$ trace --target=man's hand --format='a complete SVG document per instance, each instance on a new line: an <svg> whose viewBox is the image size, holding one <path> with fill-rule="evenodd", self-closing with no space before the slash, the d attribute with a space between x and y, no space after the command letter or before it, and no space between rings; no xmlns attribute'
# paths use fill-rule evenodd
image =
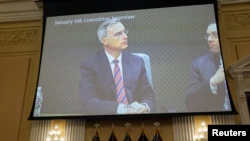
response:
<svg viewBox="0 0 250 141"><path fill-rule="evenodd" d="M225 79L224 70L222 66L221 65L215 74L211 79L210 82L213 87L217 87L220 83L224 82Z"/></svg>
<svg viewBox="0 0 250 141"><path fill-rule="evenodd" d="M147 113L148 111L148 110L147 106L146 106L135 101L135 102L132 103L128 109L128 113Z"/></svg>

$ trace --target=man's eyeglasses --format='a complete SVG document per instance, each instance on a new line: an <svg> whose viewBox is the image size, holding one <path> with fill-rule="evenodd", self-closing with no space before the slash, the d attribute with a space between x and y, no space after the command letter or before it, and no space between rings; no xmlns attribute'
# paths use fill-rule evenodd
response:
<svg viewBox="0 0 250 141"><path fill-rule="evenodd" d="M105 36L108 37L120 37L124 34L126 34L127 35L129 31L127 30L123 30L125 31L118 32L112 36Z"/></svg>
<svg viewBox="0 0 250 141"><path fill-rule="evenodd" d="M209 34L206 34L204 37L207 41L210 36L211 38L212 39L218 39L218 33L217 32L213 32Z"/></svg>

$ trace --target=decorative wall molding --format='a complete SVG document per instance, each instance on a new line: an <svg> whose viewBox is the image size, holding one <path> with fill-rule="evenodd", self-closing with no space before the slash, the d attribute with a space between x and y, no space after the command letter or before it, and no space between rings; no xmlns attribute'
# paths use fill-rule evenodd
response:
<svg viewBox="0 0 250 141"><path fill-rule="evenodd" d="M230 54L227 55L230 55L231 62L236 61L245 57L249 55L250 54L250 50L249 46L250 42L250 29L246 29L248 30L240 30L228 31L226 35L225 33L226 39L227 37L228 46L224 46L229 50L230 50ZM244 68L244 75L249 70L250 73L250 64L247 65L241 64L244 65L244 66L245 67L240 69L241 73L242 72ZM243 61L242 63L244 63ZM237 71L236 69L235 71Z"/></svg>
<svg viewBox="0 0 250 141"><path fill-rule="evenodd" d="M194 117L192 116L182 116L180 117L174 117L173 120L174 139L176 141L192 141L194 138L195 130L194 121Z"/></svg>
<svg viewBox="0 0 250 141"><path fill-rule="evenodd" d="M0 48L4 46L13 45L30 44L36 44L39 38L39 30L37 29L29 29L25 30L21 30L5 31L0 31Z"/></svg>
<svg viewBox="0 0 250 141"><path fill-rule="evenodd" d="M43 11L40 9L39 8L36 3L32 0L22 0L16 1L12 0L11 2L0 2L0 23L3 22L18 21L22 21L33 20L42 19L43 15Z"/></svg>
<svg viewBox="0 0 250 141"><path fill-rule="evenodd" d="M216 1L220 4L231 4L244 3L250 2L250 0L218 0Z"/></svg>
<svg viewBox="0 0 250 141"><path fill-rule="evenodd" d="M248 56L247 56L235 62L229 66L228 70L231 76L240 76L244 74L245 73L250 73L250 67L248 67L250 64L250 55ZM242 79L245 79L240 77L236 80L240 81L244 80Z"/></svg>
<svg viewBox="0 0 250 141"><path fill-rule="evenodd" d="M22 11L10 13L1 13L0 16L0 22L4 22L17 21L22 21L35 20L42 19L43 15L43 11L41 10L37 10L33 11Z"/></svg>
<svg viewBox="0 0 250 141"><path fill-rule="evenodd" d="M250 68L248 67L250 63L250 55L246 57L237 61L229 66L229 72L233 78L236 86L236 92L239 109L239 111L241 119L242 124L250 124L250 120L248 106L246 99L245 93L244 76L243 74L247 72L248 73L250 72Z"/></svg>
<svg viewBox="0 0 250 141"><path fill-rule="evenodd" d="M28 1L26 0L0 0L0 3L7 3L11 2L24 1ZM31 1L32 0L30 0L30 1Z"/></svg>
<svg viewBox="0 0 250 141"><path fill-rule="evenodd" d="M244 75L241 73L237 73L237 75L235 76L237 76L235 80L238 80L236 81L237 87L238 89L239 87L238 91L239 97L239 102L242 103L246 102L246 99L244 87Z"/></svg>
<svg viewBox="0 0 250 141"><path fill-rule="evenodd" d="M225 14L225 18L227 25L227 29L230 30L246 29L249 29L250 27L250 11L242 11L244 12L239 12L229 13Z"/></svg>

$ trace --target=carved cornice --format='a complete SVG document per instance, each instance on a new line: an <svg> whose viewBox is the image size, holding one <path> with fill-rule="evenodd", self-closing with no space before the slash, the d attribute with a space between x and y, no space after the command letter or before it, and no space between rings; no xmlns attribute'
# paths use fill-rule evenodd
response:
<svg viewBox="0 0 250 141"><path fill-rule="evenodd" d="M216 1L220 4L231 4L244 3L250 2L250 0L218 0Z"/></svg>
<svg viewBox="0 0 250 141"><path fill-rule="evenodd" d="M250 28L250 11L243 11L245 12L230 13L226 14L225 17L225 18L227 25L228 30L242 29L246 29Z"/></svg>
<svg viewBox="0 0 250 141"><path fill-rule="evenodd" d="M37 10L33 11L23 11L10 13L6 13L0 14L0 22L4 22L19 21L35 20L37 20L42 19L43 15L43 11L41 10Z"/></svg>
<svg viewBox="0 0 250 141"><path fill-rule="evenodd" d="M233 77L234 78L235 77L239 74L241 74L245 77L250 77L250 68L234 68L234 69L231 67L229 67L228 71L232 78Z"/></svg>
<svg viewBox="0 0 250 141"><path fill-rule="evenodd" d="M22 30L6 31L0 31L0 48L5 46L14 45L29 44L33 44L37 43L39 36L39 30L37 29L30 29L28 30Z"/></svg>
<svg viewBox="0 0 250 141"><path fill-rule="evenodd" d="M250 73L250 66L249 68L250 62L250 55L248 56L247 56L231 64L228 69L229 72L232 77L236 77L236 75L241 74L246 74Z"/></svg>
<svg viewBox="0 0 250 141"><path fill-rule="evenodd" d="M0 3L9 3L9 2L25 1L25 0L0 0ZM26 1L27 1L27 0Z"/></svg>

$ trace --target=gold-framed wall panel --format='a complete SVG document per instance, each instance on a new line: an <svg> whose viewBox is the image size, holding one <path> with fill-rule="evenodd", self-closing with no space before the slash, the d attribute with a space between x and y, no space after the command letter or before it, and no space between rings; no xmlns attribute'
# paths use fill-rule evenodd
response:
<svg viewBox="0 0 250 141"><path fill-rule="evenodd" d="M17 135L17 140L29 139L31 128L31 123L28 119L31 109L33 103L34 95L34 85L32 85L36 80L35 74L36 70L35 70L37 66L35 64L37 61L39 55L35 52L30 53L20 53L4 54L0 54L1 65L8 74L4 75L8 78L1 82L6 90L0 90L3 98L1 99L8 99L9 95L13 95L13 99L11 102L10 100L5 104L3 108L7 109L9 111L20 111L20 113L16 112L12 112L6 115L7 120L1 120L2 123L6 124L7 128L14 123L16 123L15 127L13 126L6 134L12 135L15 134ZM22 75L24 77L18 77L18 75L21 70L23 70ZM15 101L19 101L18 107ZM17 94L21 94L21 98L19 95L19 98ZM2 76L5 74L1 74Z"/></svg>
<svg viewBox="0 0 250 141"><path fill-rule="evenodd" d="M221 41L221 47L223 55L225 67L226 70L228 70L228 68L230 65L244 56L250 55L249 38L250 40L250 3L238 3L234 4L220 5L219 8L218 12L219 16L219 25ZM239 112L239 108L237 99L237 95L235 83L230 75L228 71L227 71L226 72L226 76L228 81L229 88L231 93L232 99L236 108L236 111ZM241 124L241 120L239 115L235 115L234 117L236 125L237 124Z"/></svg>
<svg viewBox="0 0 250 141"><path fill-rule="evenodd" d="M8 133L11 134L17 134L17 138L14 141L27 141L30 139L31 129L32 128L31 121L28 120L32 107L35 95L38 76L38 72L40 60L41 47L42 33L42 20L31 20L29 21L8 22L0 23L0 60L6 58L13 58L17 62L22 58L27 58L29 62L28 61L28 65L21 66L27 69L27 74L25 77L26 80L21 84L19 84L24 90L24 94L23 94L21 106L17 107L21 112L18 121L15 118L15 122L18 122L19 126L14 127L10 130L18 129L15 133ZM10 68L17 71L22 67L17 64ZM0 74L1 75L10 75L10 70L4 73L6 74ZM11 125L11 121L0 121ZM10 104L7 108L10 110L13 108ZM8 96L15 93L8 91ZM9 118L13 117L13 115L10 115ZM9 137L7 140L12 141ZM8 89L16 89L12 87ZM19 79L14 80L19 82ZM9 85L11 86L11 82ZM11 101L8 102L11 103Z"/></svg>

